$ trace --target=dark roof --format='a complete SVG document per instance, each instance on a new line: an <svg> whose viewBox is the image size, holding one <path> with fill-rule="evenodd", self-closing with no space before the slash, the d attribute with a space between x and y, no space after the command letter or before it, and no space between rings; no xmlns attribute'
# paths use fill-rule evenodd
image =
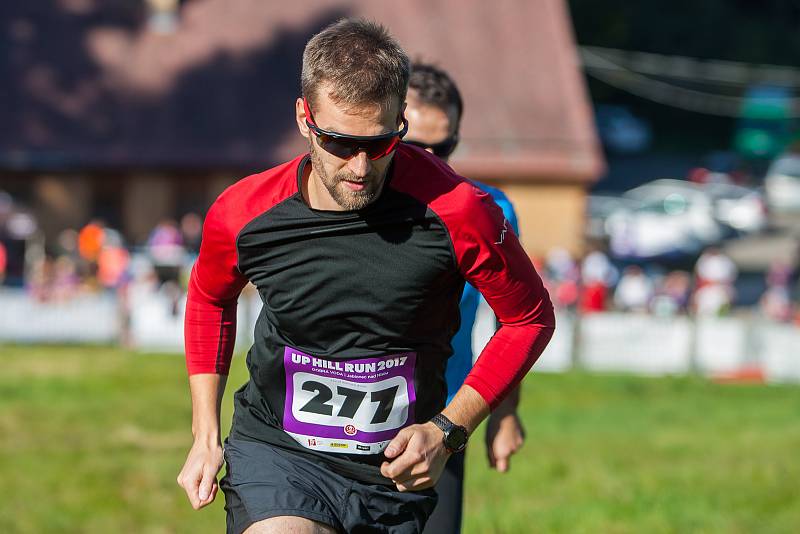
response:
<svg viewBox="0 0 800 534"><path fill-rule="evenodd" d="M13 105L0 107L0 167L21 169L60 168L158 167L191 168L220 167L264 168L286 159L305 149L294 123L293 100L299 93L300 62L304 43L313 33L342 16L364 15L388 26L412 57L434 62L449 70L460 86L466 103L461 146L454 156L454 167L475 178L504 176L593 179L603 170L583 80L580 72L566 7L561 0L487 2L480 0L405 0L401 2L295 0L287 3L258 0L192 0L183 2L178 29L166 35L148 29L145 2L130 0L37 0L2 3L0 41L7 54L0 55L0 99Z"/></svg>

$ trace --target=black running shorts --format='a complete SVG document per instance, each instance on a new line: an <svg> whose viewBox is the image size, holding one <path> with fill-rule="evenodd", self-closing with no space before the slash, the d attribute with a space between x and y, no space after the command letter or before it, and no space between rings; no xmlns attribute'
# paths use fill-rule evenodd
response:
<svg viewBox="0 0 800 534"><path fill-rule="evenodd" d="M228 438L224 448L227 472L219 484L226 498L227 534L240 534L253 523L275 516L299 516L326 524L343 533L376 533L409 534L421 532L437 501L434 489L417 492L399 492L392 486L365 484L334 473L322 463L284 449L260 442Z"/></svg>

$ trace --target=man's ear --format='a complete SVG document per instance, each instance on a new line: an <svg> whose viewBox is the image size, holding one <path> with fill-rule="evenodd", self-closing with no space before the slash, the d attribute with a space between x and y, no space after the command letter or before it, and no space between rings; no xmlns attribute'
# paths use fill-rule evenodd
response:
<svg viewBox="0 0 800 534"><path fill-rule="evenodd" d="M401 105L400 116L398 122L399 124L403 124L402 123L405 118L405 112L407 108L407 102L403 102L402 107Z"/></svg>
<svg viewBox="0 0 800 534"><path fill-rule="evenodd" d="M304 100L302 97L298 97L295 104L296 120L298 128L302 136L306 138L310 138L310 132L308 127L306 123L306 114L304 104Z"/></svg>

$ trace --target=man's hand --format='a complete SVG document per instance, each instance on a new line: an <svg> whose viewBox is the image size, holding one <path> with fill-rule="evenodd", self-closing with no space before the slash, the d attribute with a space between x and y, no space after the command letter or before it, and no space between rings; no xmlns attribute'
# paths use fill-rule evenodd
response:
<svg viewBox="0 0 800 534"><path fill-rule="evenodd" d="M444 445L442 430L429 421L423 424L416 424L402 429L392 440L383 453L390 462L384 462L381 467L381 473L395 483L398 490L402 492L423 490L434 486L443 472L446 462L450 455Z"/></svg>
<svg viewBox="0 0 800 534"><path fill-rule="evenodd" d="M524 442L524 430L515 411L501 415L492 414L489 419L486 434L486 448L490 466L500 472L507 472L510 468L510 457L520 449Z"/></svg>
<svg viewBox="0 0 800 534"><path fill-rule="evenodd" d="M219 442L196 440L189 452L185 463L177 479L178 485L184 489L193 508L197 510L213 502L219 489L216 477L223 464L223 451Z"/></svg>

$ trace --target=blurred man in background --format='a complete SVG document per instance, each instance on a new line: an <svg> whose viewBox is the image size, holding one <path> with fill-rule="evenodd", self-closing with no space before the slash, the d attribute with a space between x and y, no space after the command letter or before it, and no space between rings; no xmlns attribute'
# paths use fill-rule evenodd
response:
<svg viewBox="0 0 800 534"><path fill-rule="evenodd" d="M463 111L463 102L458 88L446 72L430 64L417 63L413 65L409 86L406 114L409 120L409 132L403 141L427 150L446 162L458 144L460 122ZM517 388L490 416L486 438L486 442L490 465L503 473L508 470L510 457L523 445L524 435L516 410L520 396ZM436 488L440 500L426 527L426 533L455 533L460 531L462 514L465 454L451 455ZM449 402L464 382L473 364L472 333L481 296L473 286L467 284L460 301L461 327L452 342L454 354L448 361L446 372ZM511 229L518 235L517 219L513 207L507 197L499 190L477 182L472 183L489 194L500 207Z"/></svg>

